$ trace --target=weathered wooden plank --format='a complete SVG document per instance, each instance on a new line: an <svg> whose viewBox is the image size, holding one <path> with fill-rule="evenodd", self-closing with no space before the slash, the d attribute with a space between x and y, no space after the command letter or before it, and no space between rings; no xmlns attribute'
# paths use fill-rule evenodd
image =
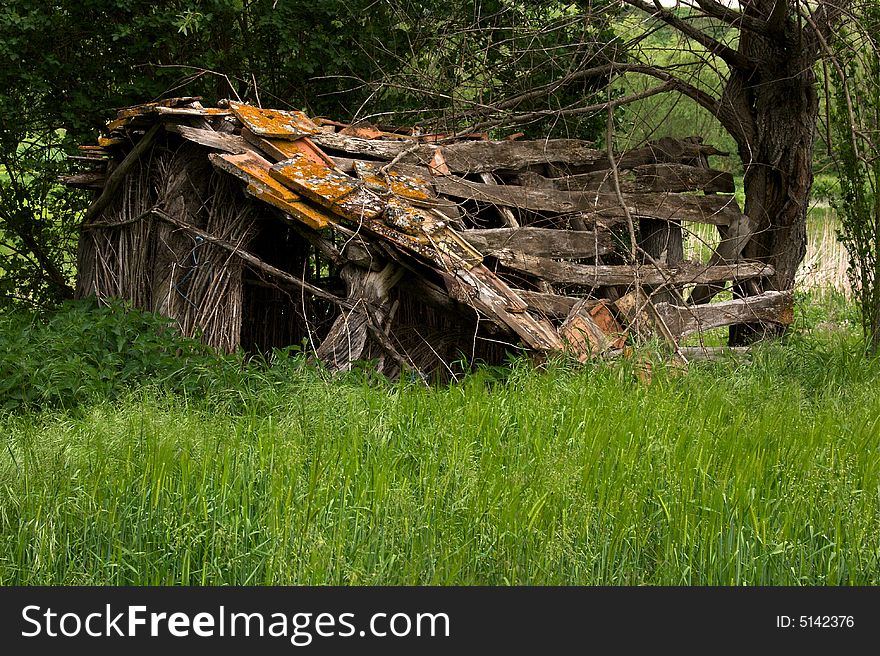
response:
<svg viewBox="0 0 880 656"><path fill-rule="evenodd" d="M151 113L157 114L161 116L206 117L227 116L231 115L230 111L218 108L174 107L164 107L160 106L153 109Z"/></svg>
<svg viewBox="0 0 880 656"><path fill-rule="evenodd" d="M250 151L242 154L209 154L210 162L217 168L233 175L247 184L247 192L256 198L270 204L314 229L322 229L334 223L333 217L322 211L303 202L302 198L271 177L269 173L271 163Z"/></svg>
<svg viewBox="0 0 880 656"><path fill-rule="evenodd" d="M698 331L703 331L742 323L767 322L788 325L793 321L793 306L791 292L770 291L759 295L717 303L692 306L682 306L660 303L654 304L654 311L663 321L674 337L678 339Z"/></svg>
<svg viewBox="0 0 880 656"><path fill-rule="evenodd" d="M621 190L626 193L672 192L703 191L709 193L734 193L735 187L732 174L726 172L681 164L646 164L619 172ZM545 179L562 191L601 191L610 193L614 191L613 180L610 169L556 178Z"/></svg>
<svg viewBox="0 0 880 656"><path fill-rule="evenodd" d="M93 189L102 189L106 181L106 174L102 171L88 171L71 175L59 176L58 181L67 186L76 188Z"/></svg>
<svg viewBox="0 0 880 656"><path fill-rule="evenodd" d="M454 262L450 262L447 271L439 272L446 283L450 296L462 303L469 305L490 318L514 331L530 347L541 350L561 350L564 346L554 327L544 318L531 315L527 310L528 306L513 290L484 266L480 265L467 269L455 267Z"/></svg>
<svg viewBox="0 0 880 656"><path fill-rule="evenodd" d="M526 227L519 228L479 229L465 230L460 233L462 237L486 255L501 249L520 251L528 255L566 259L575 259L593 257L598 254L608 253L613 250L613 239L608 231L581 231Z"/></svg>
<svg viewBox="0 0 880 656"><path fill-rule="evenodd" d="M319 133L321 129L310 120L303 112L268 109L264 109L241 103L229 101L229 107L238 120L253 133L259 136L269 138L294 139Z"/></svg>
<svg viewBox="0 0 880 656"><path fill-rule="evenodd" d="M668 163L708 167L708 157L712 155L727 155L712 146L701 143L701 139L697 137L678 139L666 137L649 143L646 146L621 153L616 158L617 167L621 170L628 169L643 165ZM606 153L588 167L592 170L611 169L610 163Z"/></svg>
<svg viewBox="0 0 880 656"><path fill-rule="evenodd" d="M599 192L575 192L528 188L510 185L491 186L458 178L439 177L434 180L435 188L442 194L458 198L542 212L568 213L579 212L606 218L625 218L626 214L616 194ZM632 216L669 220L679 220L720 225L727 225L742 216L734 196L704 196L669 193L650 193L646 194L624 194L624 200Z"/></svg>
<svg viewBox="0 0 880 656"><path fill-rule="evenodd" d="M575 165L593 162L601 156L601 152L591 148L584 141L563 139L534 141L466 141L438 147L426 144L414 146L410 143L374 139L370 140L337 134L320 133L312 137L322 147L351 154L366 156L385 161L392 160L405 151L409 151L400 162L428 166L439 148L448 171L455 173L479 173L505 169L515 170L534 164L550 162L564 162Z"/></svg>
<svg viewBox="0 0 880 656"><path fill-rule="evenodd" d="M548 258L530 256L513 250L501 250L495 254L501 263L509 268L557 283L579 284L593 287L633 284L637 276L641 283L647 285L682 285L745 279L773 275L773 267L760 263L743 263L710 267L700 264L684 262L677 266L657 267L653 265L587 265L556 261Z"/></svg>
<svg viewBox="0 0 880 656"><path fill-rule="evenodd" d="M170 132L176 133L187 140L209 148L233 154L241 154L255 150L240 136L204 129L193 128L185 125L169 123L165 128Z"/></svg>
<svg viewBox="0 0 880 656"><path fill-rule="evenodd" d="M121 108L117 111L117 118L127 118L152 113L158 107L176 107L195 103L201 100L202 96L195 96L193 97L180 97L167 99Z"/></svg>
<svg viewBox="0 0 880 656"><path fill-rule="evenodd" d="M575 304L583 300L587 307L591 307L590 303L595 304L600 303L599 299L582 299L550 293L518 289L513 289L515 293L526 302L529 310L553 319L564 319L568 316Z"/></svg>
<svg viewBox="0 0 880 656"><path fill-rule="evenodd" d="M537 164L560 162L576 166L592 163L602 157L602 151L591 148L587 142L570 139L549 139L529 141L475 141L461 142L441 147L446 165L452 173L482 173L507 169L516 170Z"/></svg>

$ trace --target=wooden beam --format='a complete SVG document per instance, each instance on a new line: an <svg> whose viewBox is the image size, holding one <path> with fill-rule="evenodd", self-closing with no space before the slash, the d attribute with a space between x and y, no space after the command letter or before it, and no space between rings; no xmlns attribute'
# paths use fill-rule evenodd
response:
<svg viewBox="0 0 880 656"><path fill-rule="evenodd" d="M645 164L620 172L620 180L621 190L626 193L670 192L703 191L707 193L734 193L735 186L732 174L726 172L681 164ZM549 179L559 190L570 191L596 191L613 192L613 180L610 169Z"/></svg>
<svg viewBox="0 0 880 656"><path fill-rule="evenodd" d="M521 228L477 229L460 231L460 235L473 246L486 255L491 255L500 249L519 251L531 256L576 259L592 257L613 251L613 239L608 231L580 231L525 227Z"/></svg>
<svg viewBox="0 0 880 656"><path fill-rule="evenodd" d="M533 141L466 141L438 147L426 144L414 145L408 142L373 139L365 139L337 134L320 133L312 136L313 140L324 148L354 155L367 156L378 160L391 161L406 151L400 162L428 166L439 147L449 170L454 173L480 173L505 169L516 170L535 164L554 162L562 162L572 165L580 165L594 162L602 156L602 152L591 148L583 140L557 139Z"/></svg>
<svg viewBox="0 0 880 656"><path fill-rule="evenodd" d="M453 197L541 212L570 213L578 212L605 218L625 218L626 214L615 193L598 192L575 192L528 188L510 185L494 186L473 182L459 178L439 177L433 181L439 193ZM668 220L679 220L720 225L727 225L741 217L741 212L733 196L703 196L668 193L648 193L644 194L623 194L626 204L632 216Z"/></svg>
<svg viewBox="0 0 880 656"><path fill-rule="evenodd" d="M194 143L216 150L233 154L240 154L256 150L240 136L219 132L212 130L195 128L179 124L169 123L165 128L170 132L177 133L183 138Z"/></svg>
<svg viewBox="0 0 880 656"><path fill-rule="evenodd" d="M692 306L679 306L666 303L658 303L654 305L654 311L664 322L674 337L678 339L693 333L742 323L767 322L788 325L793 321L793 306L791 292L770 291L759 295L717 303Z"/></svg>
<svg viewBox="0 0 880 656"><path fill-rule="evenodd" d="M531 256L511 250L503 250L496 254L500 262L506 267L556 283L577 284L593 287L617 285L628 285L634 283L637 272L639 281L646 285L674 285L716 282L753 278L773 275L773 267L760 263L744 263L709 267L704 265L685 262L678 266L667 266L659 268L653 265L587 265L556 261L548 258Z"/></svg>
<svg viewBox="0 0 880 656"><path fill-rule="evenodd" d="M513 289L516 294L525 301L530 311L533 311L553 319L565 319L577 303L583 301L588 309L599 303L600 299L582 299L543 292L538 292L529 290Z"/></svg>

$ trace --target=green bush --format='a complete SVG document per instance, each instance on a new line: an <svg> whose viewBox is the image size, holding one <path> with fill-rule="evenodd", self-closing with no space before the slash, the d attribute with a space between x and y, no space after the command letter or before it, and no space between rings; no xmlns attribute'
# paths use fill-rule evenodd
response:
<svg viewBox="0 0 880 656"><path fill-rule="evenodd" d="M196 340L183 338L167 318L132 308L123 301L114 300L104 305L93 299L65 302L57 311L44 318L34 314L8 313L0 315L0 407L9 410L50 407L71 408L92 400L117 398L123 392L147 383L159 384L181 393L202 393L221 377L224 369L236 368L240 358L224 358Z"/></svg>

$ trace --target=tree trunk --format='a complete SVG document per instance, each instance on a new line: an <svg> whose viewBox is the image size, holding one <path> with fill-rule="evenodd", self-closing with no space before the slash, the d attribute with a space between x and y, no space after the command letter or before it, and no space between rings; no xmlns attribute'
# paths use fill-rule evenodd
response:
<svg viewBox="0 0 880 656"><path fill-rule="evenodd" d="M724 99L729 110L738 115L742 128L733 132L744 167L745 211L751 220L755 232L743 251L745 258L761 260L773 265L775 272L771 277L739 286L735 291L744 296L756 294L766 290L792 290L796 272L806 253L806 216L813 177L812 160L814 136L818 114L818 96L813 68L818 54L810 48L798 48L800 29L794 19L780 21L779 31L771 36L742 31L739 51L758 64L752 71L733 70ZM741 344L765 333L758 325L747 324L731 329L731 344ZM770 15L776 0L756 0L747 6L746 12L764 18ZM781 333L781 327L773 332Z"/></svg>

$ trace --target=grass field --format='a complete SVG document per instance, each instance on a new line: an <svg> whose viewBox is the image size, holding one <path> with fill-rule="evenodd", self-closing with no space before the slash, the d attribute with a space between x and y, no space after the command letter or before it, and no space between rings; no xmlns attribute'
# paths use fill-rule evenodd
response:
<svg viewBox="0 0 880 656"><path fill-rule="evenodd" d="M880 364L862 357L845 328L819 328L758 350L751 360L696 364L685 374L654 361L650 383L639 380L630 361L574 367L565 363L480 370L451 385L431 388L415 382L389 384L359 373L336 380L296 359L197 396L165 392L148 383L113 401L97 399L67 410L14 411L0 417L0 584L879 584L880 573ZM801 306L801 324L820 308Z"/></svg>

